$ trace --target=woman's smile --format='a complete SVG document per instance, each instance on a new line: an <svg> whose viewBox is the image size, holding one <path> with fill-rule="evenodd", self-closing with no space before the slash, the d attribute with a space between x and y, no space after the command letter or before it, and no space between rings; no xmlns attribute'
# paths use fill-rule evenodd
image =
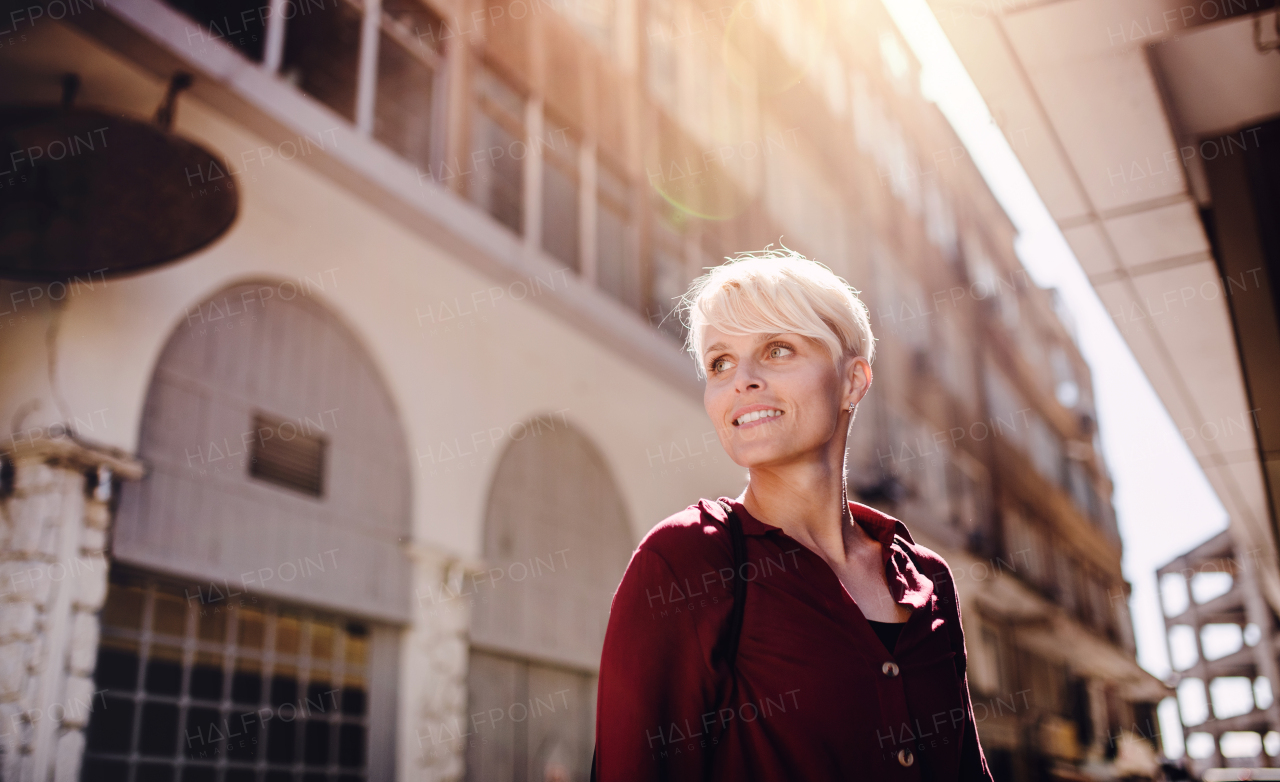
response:
<svg viewBox="0 0 1280 782"><path fill-rule="evenodd" d="M758 404L745 407L735 412L732 421L733 426L743 429L762 426L775 420L785 414L783 410L773 407Z"/></svg>

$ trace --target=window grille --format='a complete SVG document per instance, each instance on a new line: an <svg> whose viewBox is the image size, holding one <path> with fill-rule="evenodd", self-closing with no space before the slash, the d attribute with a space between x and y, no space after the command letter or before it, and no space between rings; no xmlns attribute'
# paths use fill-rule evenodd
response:
<svg viewBox="0 0 1280 782"><path fill-rule="evenodd" d="M257 413L253 418L254 434L249 470L253 477L317 497L323 495L326 440L310 432L307 426Z"/></svg>
<svg viewBox="0 0 1280 782"><path fill-rule="evenodd" d="M179 584L114 568L103 614L101 639L94 679L96 686L81 779L86 782L303 782L322 779L340 782L362 782L367 779L370 634L366 626L334 616L291 607L237 591L235 584Z"/></svg>

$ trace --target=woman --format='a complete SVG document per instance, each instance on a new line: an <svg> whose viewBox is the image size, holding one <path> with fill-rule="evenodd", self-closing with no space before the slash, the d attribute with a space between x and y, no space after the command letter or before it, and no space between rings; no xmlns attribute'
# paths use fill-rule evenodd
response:
<svg viewBox="0 0 1280 782"><path fill-rule="evenodd" d="M844 461L848 429L871 383L874 346L866 309L851 288L826 268L788 251L742 256L701 277L686 296L690 350L706 380L703 403L732 461L748 469L748 485L738 499L703 500L655 526L637 548L614 598L602 656L598 695L596 778L602 782L662 780L989 780L989 772L974 728L957 596L945 561L914 542L901 521L847 500Z"/></svg>

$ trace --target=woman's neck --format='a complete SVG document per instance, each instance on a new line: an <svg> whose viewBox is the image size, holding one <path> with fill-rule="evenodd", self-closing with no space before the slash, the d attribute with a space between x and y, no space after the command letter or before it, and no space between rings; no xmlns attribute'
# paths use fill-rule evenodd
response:
<svg viewBox="0 0 1280 782"><path fill-rule="evenodd" d="M857 530L847 530L851 520L848 508L843 466L835 470L823 460L814 463L788 466L784 469L752 469L747 487L742 498L743 504L752 516L780 528L790 537L827 558L842 561L846 558L846 534Z"/></svg>

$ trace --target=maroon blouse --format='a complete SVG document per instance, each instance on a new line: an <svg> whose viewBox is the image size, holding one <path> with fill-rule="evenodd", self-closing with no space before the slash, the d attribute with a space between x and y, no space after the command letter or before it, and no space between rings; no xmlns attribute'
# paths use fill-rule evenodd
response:
<svg viewBox="0 0 1280 782"><path fill-rule="evenodd" d="M857 503L849 503L855 521L882 544L888 582L896 602L913 609L892 653L885 647L826 561L779 529L752 518L741 504L729 499L745 532L747 557L740 571L748 583L734 686L720 644L731 611L733 558L723 507L704 499L657 525L638 546L614 597L602 655L597 708L597 774L600 782L667 780L991 780L976 733L967 682L965 650L956 591L947 565L936 553L915 544L902 522Z"/></svg>

